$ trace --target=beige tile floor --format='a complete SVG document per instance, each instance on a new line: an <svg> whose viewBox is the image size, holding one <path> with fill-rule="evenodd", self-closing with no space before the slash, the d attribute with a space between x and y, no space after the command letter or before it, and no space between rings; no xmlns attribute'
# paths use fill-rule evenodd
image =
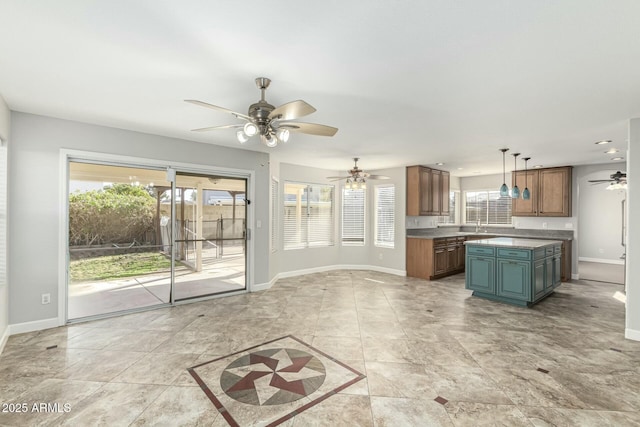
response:
<svg viewBox="0 0 640 427"><path fill-rule="evenodd" d="M527 426L640 426L640 342L624 340L624 305L613 297L620 285L578 281L563 284L553 295L529 310L471 297L460 275L432 282L364 271L337 271L279 280L269 291L224 298L13 336L9 340L0 359L0 425L17 426L58 425L82 426L175 425L222 426L229 425L186 369L289 334L367 376L283 423L287 426L469 426L488 425ZM263 425L267 419L258 407L235 402L227 408L246 424ZM60 404L36 411L40 404ZM23 402L27 412L15 412ZM271 419L279 407L269 407ZM282 410L296 409L295 401ZM254 423L248 422L248 414L254 414Z"/></svg>

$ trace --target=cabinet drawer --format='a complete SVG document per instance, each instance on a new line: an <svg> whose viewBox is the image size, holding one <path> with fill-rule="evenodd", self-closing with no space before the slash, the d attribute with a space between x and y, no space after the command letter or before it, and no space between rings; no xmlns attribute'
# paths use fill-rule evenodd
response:
<svg viewBox="0 0 640 427"><path fill-rule="evenodd" d="M481 255L494 256L495 254L495 248L491 247L469 246L467 248L467 252L468 254L477 255Z"/></svg>
<svg viewBox="0 0 640 427"><path fill-rule="evenodd" d="M554 246L554 253L556 254L560 254L562 250L562 246L561 245L558 245Z"/></svg>
<svg viewBox="0 0 640 427"><path fill-rule="evenodd" d="M531 251L524 249L516 249L498 248L497 256L500 258L507 258L523 260L531 260Z"/></svg>
<svg viewBox="0 0 640 427"><path fill-rule="evenodd" d="M554 253L554 247L552 246L550 246L545 248L545 256L552 256Z"/></svg>

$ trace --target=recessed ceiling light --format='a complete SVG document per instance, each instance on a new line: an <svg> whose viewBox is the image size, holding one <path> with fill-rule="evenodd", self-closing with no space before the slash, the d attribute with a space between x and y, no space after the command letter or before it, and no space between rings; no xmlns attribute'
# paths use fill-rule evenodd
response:
<svg viewBox="0 0 640 427"><path fill-rule="evenodd" d="M457 170L462 170L465 168L461 167L458 167Z"/></svg>
<svg viewBox="0 0 640 427"><path fill-rule="evenodd" d="M445 164L442 162L437 162L436 165L441 166Z"/></svg>
<svg viewBox="0 0 640 427"><path fill-rule="evenodd" d="M622 157L615 157L610 159L613 161L617 161L624 160L624 158Z"/></svg>
<svg viewBox="0 0 640 427"><path fill-rule="evenodd" d="M595 142L596 145L602 145L607 144L612 142L612 140L603 140Z"/></svg>
<svg viewBox="0 0 640 427"><path fill-rule="evenodd" d="M619 152L619 150L615 148L612 148L604 152L606 154L611 154Z"/></svg>
<svg viewBox="0 0 640 427"><path fill-rule="evenodd" d="M542 165L534 165L533 168L541 168L544 166Z"/></svg>

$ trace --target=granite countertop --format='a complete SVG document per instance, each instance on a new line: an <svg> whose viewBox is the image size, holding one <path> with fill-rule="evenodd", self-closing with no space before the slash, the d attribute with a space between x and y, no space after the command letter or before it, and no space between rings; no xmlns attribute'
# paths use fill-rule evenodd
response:
<svg viewBox="0 0 640 427"><path fill-rule="evenodd" d="M569 233L565 231L545 230L536 230L530 231L523 228L522 232L514 233L509 231L505 232L498 230L482 232L447 231L443 232L436 229L408 229L406 238L436 239L471 236L486 236L487 238L500 237L505 237L531 239L571 240L573 231Z"/></svg>
<svg viewBox="0 0 640 427"><path fill-rule="evenodd" d="M492 238L465 242L465 245L474 245L491 246L498 247L496 246L523 249L534 249L554 245L558 245L562 244L562 241L556 240L546 240L538 239L518 238L500 237L498 238Z"/></svg>

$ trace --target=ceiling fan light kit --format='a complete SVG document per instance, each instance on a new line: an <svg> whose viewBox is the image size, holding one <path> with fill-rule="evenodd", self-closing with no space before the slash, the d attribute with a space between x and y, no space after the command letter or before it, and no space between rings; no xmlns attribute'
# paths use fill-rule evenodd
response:
<svg viewBox="0 0 640 427"><path fill-rule="evenodd" d="M588 182L594 185L605 183L609 183L605 190L626 190L627 186L627 176L625 172L618 171L615 173L610 175L610 179L589 180Z"/></svg>
<svg viewBox="0 0 640 427"><path fill-rule="evenodd" d="M346 176L336 176L328 177L326 178L332 181L336 181L345 179L345 189L353 190L354 189L366 189L366 183L367 179L377 180L381 180L390 179L390 177L382 175L372 175L364 171L357 166L357 163L360 159L356 157L357 158L353 158L354 162L354 167L346 172L349 174Z"/></svg>
<svg viewBox="0 0 640 427"><path fill-rule="evenodd" d="M223 112L231 114L237 118L247 122L243 124L234 124L201 128L192 130L199 132L223 129L237 128L236 137L240 144L244 144L252 137L259 134L261 143L268 147L275 147L280 143L285 143L289 140L290 132L295 132L321 136L334 136L338 129L334 127L319 124L299 122L293 120L313 113L317 110L303 100L292 101L276 107L268 103L265 99L265 93L270 84L271 80L265 77L259 77L254 80L261 93L261 99L250 106L246 115L221 107L197 100L184 100L186 102Z"/></svg>

